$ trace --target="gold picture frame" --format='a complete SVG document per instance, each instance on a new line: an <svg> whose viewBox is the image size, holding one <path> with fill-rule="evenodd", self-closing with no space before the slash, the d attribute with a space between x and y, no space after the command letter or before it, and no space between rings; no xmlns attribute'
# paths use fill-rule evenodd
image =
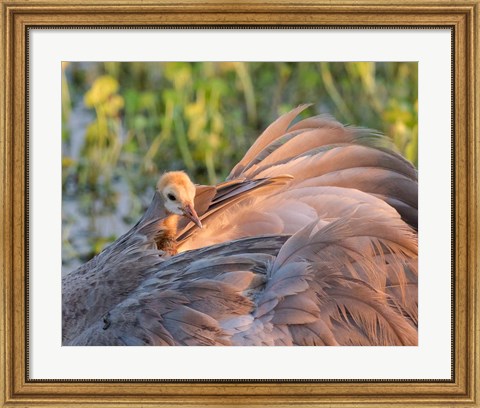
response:
<svg viewBox="0 0 480 408"><path fill-rule="evenodd" d="M92 406L112 407L122 405L135 407L179 405L254 406L359 406L363 405L400 406L480 406L480 350L479 231L478 212L480 199L479 194L478 150L480 146L479 83L479 18L480 0L470 0L455 2L439 0L409 0L399 3L388 0L372 1L311 0L299 2L272 0L262 2L223 0L177 0L173 2L149 0L138 2L128 0L78 1L74 4L67 0L0 0L2 24L2 61L0 141L1 160L0 173L2 199L0 224L2 232L0 251L2 278L0 282L1 309L0 342L0 403L4 406ZM223 26L287 26L369 27L427 27L450 28L453 32L453 92L454 158L452 169L454 182L454 231L453 356L452 379L447 381L440 380L296 381L203 380L155 381L32 380L28 378L28 351L27 323L28 319L27 280L28 199L27 160L27 51L29 27L124 26Z"/></svg>

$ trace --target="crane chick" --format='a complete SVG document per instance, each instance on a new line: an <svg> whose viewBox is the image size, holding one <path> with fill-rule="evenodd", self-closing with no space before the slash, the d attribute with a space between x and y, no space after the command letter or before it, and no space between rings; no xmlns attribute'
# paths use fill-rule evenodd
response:
<svg viewBox="0 0 480 408"><path fill-rule="evenodd" d="M167 216L161 222L161 232L156 241L158 249L163 251L171 255L175 255L177 251L176 237L177 233L177 227L180 216L185 216L193 222L200 228L202 228L202 224L194 208L194 200L196 192L196 188L186 173L182 171L172 171L162 175L157 184L157 190L163 200Z"/></svg>

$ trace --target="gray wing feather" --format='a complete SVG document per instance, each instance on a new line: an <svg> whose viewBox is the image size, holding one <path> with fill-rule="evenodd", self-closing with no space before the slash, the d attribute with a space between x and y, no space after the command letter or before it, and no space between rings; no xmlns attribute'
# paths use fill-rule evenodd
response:
<svg viewBox="0 0 480 408"><path fill-rule="evenodd" d="M417 216L417 173L411 164L389 148L387 140L373 131L346 127L327 117L307 118L291 126L292 121L307 106L301 106L276 120L257 140L229 176L228 181L214 187L198 185L195 205L205 227L202 231L185 222L179 229L179 246L187 244L197 248L165 260L155 246L159 220L164 216L158 195L137 225L94 259L63 280L63 345L417 345L418 304L417 293L417 236L415 231Z"/></svg>

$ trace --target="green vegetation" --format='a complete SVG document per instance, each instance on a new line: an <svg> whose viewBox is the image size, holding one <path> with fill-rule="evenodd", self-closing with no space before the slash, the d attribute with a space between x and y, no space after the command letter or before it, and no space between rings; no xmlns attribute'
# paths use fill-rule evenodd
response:
<svg viewBox="0 0 480 408"><path fill-rule="evenodd" d="M197 183L215 183L223 179L265 127L281 114L302 103L314 103L304 116L327 112L343 123L375 129L391 137L400 152L417 166L417 91L418 79L416 63L374 63L370 62L338 63L317 62L287 63L238 62L168 63L117 62L91 63L63 63L62 72L63 202L63 259L67 269L89 258L136 221L150 198L159 175L166 170L185 169Z"/></svg>

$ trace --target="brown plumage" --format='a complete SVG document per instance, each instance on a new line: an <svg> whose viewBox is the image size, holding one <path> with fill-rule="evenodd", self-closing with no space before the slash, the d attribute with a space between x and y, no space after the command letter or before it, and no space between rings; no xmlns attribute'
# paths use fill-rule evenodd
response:
<svg viewBox="0 0 480 408"><path fill-rule="evenodd" d="M156 248L159 231L170 226L162 194L158 192L143 218L132 230L88 264L64 277L63 314L64 344L81 345L417 345L417 175L412 165L390 149L384 138L367 130L345 127L326 117L309 118L292 125L292 121L306 106L302 106L278 119L260 136L222 185L196 187L195 208L203 225L203 230L184 219L172 219L177 229L177 255L165 260Z"/></svg>

